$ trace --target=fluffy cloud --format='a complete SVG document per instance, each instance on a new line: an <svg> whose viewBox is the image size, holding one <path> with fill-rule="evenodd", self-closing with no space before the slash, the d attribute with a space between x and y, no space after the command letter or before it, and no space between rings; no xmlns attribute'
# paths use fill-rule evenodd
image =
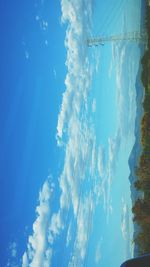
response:
<svg viewBox="0 0 150 267"><path fill-rule="evenodd" d="M76 238L74 246L74 251L70 266L74 266L73 264L78 261L83 261L86 253L86 247L88 242L89 226L85 227L85 221L89 218L89 214L91 207L91 202L89 202L90 192L86 192L88 197L83 201L84 183L93 177L95 173L97 156L95 140L95 134L92 127L89 122L88 111L88 106L87 102L89 89L91 84L91 70L86 51L87 49L86 41L90 26L91 5L91 1L61 1L62 11L62 22L68 22L68 26L66 34L65 45L67 49L67 57L66 64L68 71L65 81L66 89L63 95L62 103L58 119L57 132L57 137L58 145L64 145L65 151L64 167L59 182L61 191L60 200L60 211L52 216L52 222L55 221L55 230L53 229L53 236L50 235L50 240L54 242L55 237L59 234L62 229L60 226L56 227L58 218L60 218L60 213L65 221L65 211L73 208L73 214L77 224L76 229ZM68 245L70 238L70 231L68 230L66 245ZM50 225L50 229L54 228Z"/></svg>
<svg viewBox="0 0 150 267"><path fill-rule="evenodd" d="M73 126L69 136L70 136L68 143L66 147L65 159L63 171L60 178L60 186L62 193L60 199L60 203L61 209L68 208L70 204L72 204L75 217L77 214L78 207L79 201L79 197L81 193L80 190L81 190L83 181L89 177L88 171L92 175L94 175L96 151L95 153L95 137L93 132L91 132L86 123L76 121Z"/></svg>
<svg viewBox="0 0 150 267"><path fill-rule="evenodd" d="M62 22L68 22L68 27L66 33L65 45L67 49L67 57L66 64L68 71L65 81L66 89L63 95L62 104L58 118L57 133L57 139L58 145L64 145L65 151L64 167L59 182L61 191L60 200L60 209L57 214L52 216L52 221L57 221L60 213L65 221L64 213L72 207L73 209L73 215L77 222L77 236L75 244L75 251L79 250L78 254L82 260L85 255L85 248L88 241L87 236L87 229L83 227L87 214L86 208L81 202L81 197L83 194L84 181L89 179L89 175L94 176L96 164L96 157L95 136L92 127L89 123L87 102L91 81L91 70L86 51L87 49L86 39L90 28L91 5L91 1L68 1L64 0L61 2L62 12ZM50 240L54 242L55 237L59 234L62 228L58 226L55 230L53 228L53 236L50 235ZM80 231L81 227L83 230L81 235Z"/></svg>
<svg viewBox="0 0 150 267"><path fill-rule="evenodd" d="M64 228L64 225L62 217L62 211L60 210L59 209L58 213L54 213L51 218L49 225L47 234L48 242L50 245L54 245L53 244L57 235L59 235L60 231Z"/></svg>
<svg viewBox="0 0 150 267"><path fill-rule="evenodd" d="M73 116L77 120L81 114L81 108L85 108L86 103L87 99L87 94L89 90L91 81L91 70L86 51L87 49L86 41L89 31L90 27L91 5L91 1L78 1L80 0L72 1L68 1L64 0L61 2L62 10L62 21L65 22L67 21L69 24L66 34L65 45L67 49L67 57L66 64L68 71L65 81L66 89L64 93L60 113L58 119L57 131L57 135L58 143L60 143L64 133L66 133L66 129L71 129L72 125L70 120ZM82 13L84 9L84 14Z"/></svg>
<svg viewBox="0 0 150 267"><path fill-rule="evenodd" d="M39 195L39 205L36 209L37 217L33 225L33 234L29 236L28 241L27 250L24 254L22 258L22 267L37 267L44 266L42 267L50 266L50 257L52 254L49 247L48 246L48 242L47 238L49 223L51 213L50 210L51 199L53 194L53 185L52 188L49 180L47 180L44 184L42 189Z"/></svg>

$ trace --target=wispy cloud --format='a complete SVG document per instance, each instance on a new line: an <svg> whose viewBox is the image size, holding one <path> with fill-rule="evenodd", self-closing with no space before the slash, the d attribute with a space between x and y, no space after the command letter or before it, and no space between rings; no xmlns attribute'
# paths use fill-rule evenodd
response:
<svg viewBox="0 0 150 267"><path fill-rule="evenodd" d="M55 80L57 76L57 74L56 69L54 67L53 72Z"/></svg>
<svg viewBox="0 0 150 267"><path fill-rule="evenodd" d="M135 103L136 89L134 92L133 88L135 88L135 80L134 73L136 73L138 64L139 63L135 61L135 52L136 54L134 47L130 45L130 49L126 49L129 47L127 45L123 45L125 44L121 42L117 44L115 42L112 47L112 61L110 65L114 65L115 67L116 79L116 87L118 110L118 116L119 130L121 134L122 137L124 138L133 133L134 127L135 112L135 107L136 107Z"/></svg>
<svg viewBox="0 0 150 267"><path fill-rule="evenodd" d="M95 263L98 265L100 263L102 256L101 247L102 241L101 239L97 245L95 253Z"/></svg>
<svg viewBox="0 0 150 267"><path fill-rule="evenodd" d="M132 89L135 88L135 75L138 63L135 62L134 47L130 43L130 50L127 44L125 46L124 42L114 42L112 46L112 59L110 63L109 72L109 78L112 74L112 66L113 68L113 72L116 77L116 92L117 114L117 124L118 124L115 136L110 137L108 140L108 145L109 149L108 154L108 159L106 163L107 167L106 166L107 172L105 175L106 179L105 180L105 186L106 206L109 211L112 211L111 204L111 188L113 180L115 177L116 164L118 156L123 140L127 141L129 136L133 135L134 131L134 127L135 111L136 107L135 103L136 91ZM110 213L107 211L108 215Z"/></svg>
<svg viewBox="0 0 150 267"><path fill-rule="evenodd" d="M122 199L122 208L121 225L121 230L122 236L126 243L126 249L125 254L126 252L126 258L130 258L132 255L132 249L133 251L132 242L131 235L130 230L131 232L130 227L129 209L128 206L125 201L123 197Z"/></svg>
<svg viewBox="0 0 150 267"><path fill-rule="evenodd" d="M91 231L92 223L92 218L93 208L92 201L93 203L92 196L90 193L89 197L85 197L80 203L80 204L77 217L77 224L76 237L75 239L73 251L71 259L68 265L69 267L78 266L82 266L84 263L86 255L86 252L88 247L89 235ZM86 221L86 225L85 223Z"/></svg>
<svg viewBox="0 0 150 267"><path fill-rule="evenodd" d="M24 52L25 58L28 60L30 56L30 54L26 43L23 39L22 44L22 45Z"/></svg>
<svg viewBox="0 0 150 267"><path fill-rule="evenodd" d="M62 217L62 210L59 210L58 213L54 213L51 218L51 220L50 220L47 234L48 242L51 245L53 245L54 242L56 237L57 236L59 235L61 231L64 227L64 225Z"/></svg>
<svg viewBox="0 0 150 267"><path fill-rule="evenodd" d="M40 27L43 31L46 31L48 28L48 22L45 20L41 19L40 21L39 19Z"/></svg>
<svg viewBox="0 0 150 267"><path fill-rule="evenodd" d="M28 61L29 57L29 53L26 49L25 51L25 57Z"/></svg>
<svg viewBox="0 0 150 267"><path fill-rule="evenodd" d="M48 24L47 20L43 19L41 16L37 15L36 14L35 19L39 25L41 30L44 31L46 31L48 28Z"/></svg>
<svg viewBox="0 0 150 267"><path fill-rule="evenodd" d="M107 170L107 201L107 215L109 220L109 214L111 214L113 210L112 208L111 201L112 203L111 196L111 188L113 181L114 178L115 180L116 167L116 163L117 161L120 148L121 142L120 132L118 131L117 135L116 136L112 138L112 137L108 139L108 153Z"/></svg>
<svg viewBox="0 0 150 267"><path fill-rule="evenodd" d="M96 99L94 97L92 104L92 112L95 113L96 111Z"/></svg>
<svg viewBox="0 0 150 267"><path fill-rule="evenodd" d="M118 157L119 150L121 145L121 139L120 132L118 131L116 136L112 138L111 136L108 140L108 148L109 152L108 150L109 160L109 167L114 174L116 167L116 161Z"/></svg>
<svg viewBox="0 0 150 267"><path fill-rule="evenodd" d="M127 239L127 225L126 222L127 224L126 218L127 220L127 206L124 202L123 200L122 214L121 225L121 229L122 235L125 240Z"/></svg>
<svg viewBox="0 0 150 267"><path fill-rule="evenodd" d="M105 151L103 147L101 145L98 150L98 155L97 166L100 177L103 177L105 173L106 164L105 166L106 162L105 156L106 158L105 153Z"/></svg>
<svg viewBox="0 0 150 267"><path fill-rule="evenodd" d="M18 258L17 260L18 252L18 247L16 242L14 241L10 243L9 248L9 255L8 260L6 266L7 267L16 267L19 265L17 264Z"/></svg>
<svg viewBox="0 0 150 267"><path fill-rule="evenodd" d="M108 140L108 150L107 155L104 148L100 146L98 150L97 163L98 173L100 182L99 191L98 191L101 197L103 197L103 201L104 209L107 215L107 223L109 219L109 217L113 211L112 205L111 190L112 185L113 181L115 178L116 168L116 164L118 157L120 149L121 141L121 139L119 131L115 137L109 137Z"/></svg>
<svg viewBox="0 0 150 267"><path fill-rule="evenodd" d="M72 226L72 221L71 221L68 228L66 240L66 246L68 247L72 239L72 229L73 231Z"/></svg>
<svg viewBox="0 0 150 267"><path fill-rule="evenodd" d="M12 242L10 245L11 256L14 258L17 256L17 246L16 242Z"/></svg>
<svg viewBox="0 0 150 267"><path fill-rule="evenodd" d="M112 66L114 66L114 72L116 76L116 100L118 108L117 113L117 118L118 128L114 137L110 137L108 141L109 148L107 165L106 184L107 182L106 189L106 206L108 210L111 210L111 187L113 180L115 177L116 163L123 139L127 141L129 136L133 135L134 131L135 108L136 108L135 102L136 90L132 90L135 88L135 81L136 65L137 65L134 59L134 47L131 45L131 49L127 49L127 46L122 42L117 43L113 43L112 48L112 60L110 63L110 74L111 76ZM122 229L125 236L125 229L123 224ZM133 57L133 60L130 59Z"/></svg>

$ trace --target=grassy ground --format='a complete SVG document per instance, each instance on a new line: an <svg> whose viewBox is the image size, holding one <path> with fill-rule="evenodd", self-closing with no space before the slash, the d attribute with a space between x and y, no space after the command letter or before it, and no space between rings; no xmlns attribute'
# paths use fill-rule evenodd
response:
<svg viewBox="0 0 150 267"><path fill-rule="evenodd" d="M144 114L141 123L141 135L142 153L140 157L139 165L137 168L136 172L138 179L135 183L136 189L142 191L144 196L142 199L138 199L135 203L132 209L134 216L134 221L141 227L141 231L136 237L134 241L139 247L139 254L141 255L146 253L150 253L150 6L147 6L146 22L146 26L148 37L148 45L144 55L141 60L142 68L141 78L144 88L145 92L145 96L143 104Z"/></svg>

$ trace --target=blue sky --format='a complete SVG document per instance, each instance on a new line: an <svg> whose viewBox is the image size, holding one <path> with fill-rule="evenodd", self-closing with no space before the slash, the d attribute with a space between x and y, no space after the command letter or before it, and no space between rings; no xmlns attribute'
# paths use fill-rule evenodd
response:
<svg viewBox="0 0 150 267"><path fill-rule="evenodd" d="M2 94L0 107L1 127L1 151L0 155L1 159L1 203L0 207L1 211L1 267L8 257L8 253L9 242L23 240L18 249L21 251L25 243L25 237L24 230L26 226L31 229L33 220L35 217L35 211L39 189L51 171L54 175L58 175L59 167L55 163L59 156L57 149L55 136L56 132L57 117L61 102L61 95L64 90L64 80L66 72L64 65L66 54L64 47L65 28L60 25L60 15L61 17L60 2L56 2L51 4L48 1L43 4L39 1L36 6L34 1L26 1L24 2L16 1L13 3L1 2L1 18L3 27L1 33L3 37L1 43L2 54L1 63L1 82ZM49 26L44 30L41 25L45 20ZM47 39L48 45L44 44Z"/></svg>
<svg viewBox="0 0 150 267"><path fill-rule="evenodd" d="M132 224L130 192L128 178L129 174L128 159L135 139L134 134L134 123L136 111L135 100L135 79L137 74L140 52L137 44L107 44L103 47L89 49L86 44L87 37L97 34L101 29L108 34L124 33L125 28L134 30L139 28L141 2L113 0L109 6L109 0L102 4L97 1L46 1L42 1L27 1L23 3L16 1L12 4L1 3L1 20L4 26L1 30L2 36L1 83L2 93L0 108L1 127L0 138L1 142L0 165L1 176L0 229L1 240L0 247L0 265L13 267L20 266L25 267L74 266L119 266L123 260L132 255ZM105 20L110 21L112 13L112 22L108 32ZM118 254L114 254L114 247L117 241L119 245ZM116 5L117 13L112 7ZM113 257L113 265L110 261ZM135 16L133 21L133 12Z"/></svg>

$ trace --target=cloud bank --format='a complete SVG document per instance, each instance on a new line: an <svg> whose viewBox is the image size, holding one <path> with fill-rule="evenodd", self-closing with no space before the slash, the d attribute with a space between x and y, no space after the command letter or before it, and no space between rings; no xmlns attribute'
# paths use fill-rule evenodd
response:
<svg viewBox="0 0 150 267"><path fill-rule="evenodd" d="M137 73L138 69L138 55L137 57L135 56L136 50L135 50L133 45L130 45L130 49L129 50L129 46L121 42L117 44L115 42L112 47L112 52L113 58L111 64L115 66L116 80L116 86L117 98L116 100L118 104L118 118L119 128L118 130L123 138L125 138L133 133L134 129L134 124L136 109L136 105L135 101L136 95L136 90L137 89L133 90L135 87L135 77L134 73ZM137 62L136 62L135 58L137 58Z"/></svg>
<svg viewBox="0 0 150 267"><path fill-rule="evenodd" d="M39 205L36 209L37 217L33 225L33 234L28 239L27 249L22 258L22 267L46 267L51 265L55 253L53 248L61 233L65 229L68 216L70 210L72 211L72 215L76 221L76 236L73 247L74 254L67 266L74 266L75 262L80 261L81 267L85 257L91 223L90 216L93 210L91 193L87 190L85 196L84 191L86 182L90 182L91 174L94 178L96 164L95 163L96 152L95 139L95 134L92 126L89 121L88 112L88 94L91 86L92 72L87 54L87 43L86 45L87 36L90 30L90 26L92 11L92 1L72 0L71 1L61 0L62 18L62 23L67 23L67 28L66 32L65 45L67 52L66 66L68 71L65 81L66 90L63 94L60 112L58 117L57 132L56 136L58 145L64 147L65 154L64 161L64 166L59 178L59 184L61 192L59 202L59 207L58 211L52 214L51 211L52 187L48 180L45 182L39 196ZM70 242L70 232L66 238L66 247ZM85 221L89 220L89 224L85 228ZM44 27L48 26L44 23ZM95 109L94 104L92 109Z"/></svg>

